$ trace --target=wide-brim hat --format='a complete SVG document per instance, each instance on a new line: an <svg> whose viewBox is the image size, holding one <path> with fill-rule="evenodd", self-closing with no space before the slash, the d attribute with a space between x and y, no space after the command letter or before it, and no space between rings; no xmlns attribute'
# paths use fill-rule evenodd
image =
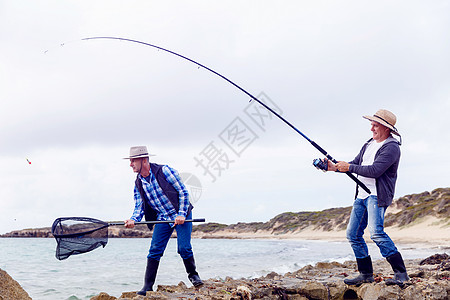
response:
<svg viewBox="0 0 450 300"><path fill-rule="evenodd" d="M156 156L153 154L149 154L149 153L146 146L135 146L130 148L130 153L129 157L125 157L124 159L141 158L152 156Z"/></svg>
<svg viewBox="0 0 450 300"><path fill-rule="evenodd" d="M393 113L389 111L384 109L380 109L372 116L363 116L363 118L380 123L382 125L391 129L391 132L399 136L400 136L399 132L395 126L397 118L396 117Z"/></svg>

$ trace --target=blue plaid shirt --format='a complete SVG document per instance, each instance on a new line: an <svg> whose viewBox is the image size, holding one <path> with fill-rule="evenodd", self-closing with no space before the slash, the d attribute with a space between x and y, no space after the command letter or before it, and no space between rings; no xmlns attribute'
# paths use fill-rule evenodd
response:
<svg viewBox="0 0 450 300"><path fill-rule="evenodd" d="M161 168L167 180L179 193L179 211L177 212L159 185L155 176L150 169L149 182L139 174L138 177L142 182L142 186L150 203L150 205L157 213L157 220L173 220L178 216L186 217L187 211L189 207L189 194L177 171L166 165ZM131 219L137 222L141 221L144 215L143 200L136 186L134 188L134 193L135 207Z"/></svg>

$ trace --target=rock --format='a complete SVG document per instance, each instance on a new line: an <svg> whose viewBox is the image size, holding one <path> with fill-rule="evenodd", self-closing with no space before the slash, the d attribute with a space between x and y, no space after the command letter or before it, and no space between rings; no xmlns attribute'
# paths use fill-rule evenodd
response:
<svg viewBox="0 0 450 300"><path fill-rule="evenodd" d="M158 292L179 293L181 293L187 290L187 287L185 283L184 282L180 282L177 286L167 285L159 285L157 289Z"/></svg>
<svg viewBox="0 0 450 300"><path fill-rule="evenodd" d="M137 292L125 292L118 298L121 299L132 299L138 296L136 293Z"/></svg>
<svg viewBox="0 0 450 300"><path fill-rule="evenodd" d="M24 300L31 299L26 291L21 287L19 283L12 278L8 273L1 269L0 270L0 300L4 300L17 299Z"/></svg>
<svg viewBox="0 0 450 300"><path fill-rule="evenodd" d="M379 284L365 284L360 287L357 291L357 295L362 299L366 300L389 299L397 299L400 291L400 287L396 286L386 286L384 282Z"/></svg>
<svg viewBox="0 0 450 300"><path fill-rule="evenodd" d="M246 286L240 285L242 286L238 286L236 290L237 294L242 298L240 299L247 300L252 300L252 294L250 289Z"/></svg>
<svg viewBox="0 0 450 300"><path fill-rule="evenodd" d="M171 297L164 293L160 292L147 292L146 296L139 295L135 292L125 292L118 298L112 298L110 299L125 300L164 300L173 299L173 297ZM179 298L183 299L184 297L177 293L176 295L178 295L177 298ZM91 300L95 300L97 299L91 298Z"/></svg>
<svg viewBox="0 0 450 300"><path fill-rule="evenodd" d="M343 265L337 262L320 262L316 264L316 268L325 269L332 269L336 267L343 267Z"/></svg>
<svg viewBox="0 0 450 300"><path fill-rule="evenodd" d="M266 275L265 278L268 279L276 279L274 278L279 277L279 275L275 272L272 271L272 272Z"/></svg>
<svg viewBox="0 0 450 300"><path fill-rule="evenodd" d="M106 293L103 292L98 295L91 298L91 300L117 300L117 298L109 295Z"/></svg>
<svg viewBox="0 0 450 300"><path fill-rule="evenodd" d="M450 259L450 256L445 253L443 254L436 254L429 257L423 260L419 263L419 265L423 265L427 264L431 265L440 264L444 261Z"/></svg>
<svg viewBox="0 0 450 300"><path fill-rule="evenodd" d="M296 294L304 295L308 298L315 299L328 299L328 291L327 287L322 284L321 283L312 281L313 282L307 282L306 285Z"/></svg>

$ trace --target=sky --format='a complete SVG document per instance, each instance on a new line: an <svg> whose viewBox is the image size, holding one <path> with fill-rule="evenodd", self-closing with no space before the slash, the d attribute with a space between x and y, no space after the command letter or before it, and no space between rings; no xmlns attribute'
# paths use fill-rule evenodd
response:
<svg viewBox="0 0 450 300"><path fill-rule="evenodd" d="M312 167L312 159L323 157L304 137L262 108L245 93L217 75L175 55L138 43L107 39L81 40L90 37L118 37L153 44L176 52L204 65L230 80L274 109L300 131L338 160L351 161L371 136L370 125L362 116L374 114L379 108L395 112L403 143L395 198L449 186L450 119L450 1L200 1L122 1L0 0L0 232L50 226L57 217L84 216L108 221L129 219L134 208L133 189L135 176L125 159L131 146L146 145L154 155L152 162L169 165L179 171L191 193L195 217L226 224L241 222L265 222L282 212L314 211L352 205L355 183L344 174L324 173Z"/></svg>

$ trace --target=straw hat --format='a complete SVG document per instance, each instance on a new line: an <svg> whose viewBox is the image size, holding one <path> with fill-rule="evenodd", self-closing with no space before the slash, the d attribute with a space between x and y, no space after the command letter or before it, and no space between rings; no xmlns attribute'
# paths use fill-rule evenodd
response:
<svg viewBox="0 0 450 300"><path fill-rule="evenodd" d="M130 148L130 156L123 159L141 158L152 156L156 156L152 154L149 154L146 146L135 146Z"/></svg>
<svg viewBox="0 0 450 300"><path fill-rule="evenodd" d="M399 132L398 131L395 127L396 121L396 117L393 113L389 111L384 109L380 109L372 116L363 116L363 118L368 119L368 120L377 122L391 129L391 132L399 136L400 136Z"/></svg>

